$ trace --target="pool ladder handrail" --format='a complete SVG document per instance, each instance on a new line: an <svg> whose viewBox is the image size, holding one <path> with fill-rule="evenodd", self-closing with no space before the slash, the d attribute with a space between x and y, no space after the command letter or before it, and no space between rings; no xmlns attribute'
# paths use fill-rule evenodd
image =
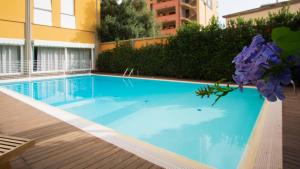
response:
<svg viewBox="0 0 300 169"><path fill-rule="evenodd" d="M127 77L130 77L134 71L134 68L132 68L129 73ZM123 74L123 77L125 77L129 69L130 68L126 68L126 69Z"/></svg>
<svg viewBox="0 0 300 169"><path fill-rule="evenodd" d="M123 77L125 77L128 70L128 69L127 67L123 74Z"/></svg>

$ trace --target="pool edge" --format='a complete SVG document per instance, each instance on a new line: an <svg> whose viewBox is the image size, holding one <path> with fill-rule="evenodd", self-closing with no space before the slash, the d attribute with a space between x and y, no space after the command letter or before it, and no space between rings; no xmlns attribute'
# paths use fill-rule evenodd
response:
<svg viewBox="0 0 300 169"><path fill-rule="evenodd" d="M55 107L41 102L13 91L6 89L0 87L0 91L37 109L47 114L57 118L90 134L117 146L162 167L169 168L199 168L201 169L214 168L201 163L187 158L169 151L139 140L118 133L111 129L82 118L65 111L59 109ZM239 168L253 168L257 155L259 144L263 138L263 128L265 124L267 113L269 114L273 111L270 105L271 104L282 107L282 102L272 103L265 101L262 106L253 128L251 134L239 163ZM15 79L3 82L1 80L0 83L8 83L25 81L32 80L40 80L80 76L87 75L104 76L122 78L126 78L150 80L164 81L199 84L213 84L213 83L197 81L174 80L159 78L158 79L138 77L125 77L113 75L90 74L67 75L46 77L35 77L30 79L26 78L22 79ZM104 129L114 136L112 137L108 137L98 132L91 130L82 125L87 125L94 129ZM81 123L70 121L70 117L76 118ZM281 108L279 114L283 113ZM245 88L255 88L250 86ZM146 149L142 151L141 149Z"/></svg>
<svg viewBox="0 0 300 169"><path fill-rule="evenodd" d="M117 132L110 128L104 126L85 119L73 114L42 102L36 100L11 90L0 87L0 92L1 92L20 101L41 111L64 122L73 126L96 137L106 141L125 150L138 156L152 163L165 168L180 169L184 168L197 169L210 169L214 167L212 167L190 159L148 143L139 140L132 137L121 134Z"/></svg>
<svg viewBox="0 0 300 169"><path fill-rule="evenodd" d="M282 101L270 102L266 100L265 100L258 117L255 123L255 125L251 133L250 137L246 146L243 154L240 161L238 168L243 169L250 169L255 168L256 165L259 165L260 161L258 161L257 157L259 156L259 152L262 144L264 142L269 142L275 138L268 138L266 134L267 129L270 129L270 127L279 129L281 131L278 131L279 135L277 136L273 136L271 137L276 137L276 139L280 139L280 145L277 145L280 149L277 155L279 155L281 160L279 160L281 167L282 165ZM267 154L268 152L263 152Z"/></svg>

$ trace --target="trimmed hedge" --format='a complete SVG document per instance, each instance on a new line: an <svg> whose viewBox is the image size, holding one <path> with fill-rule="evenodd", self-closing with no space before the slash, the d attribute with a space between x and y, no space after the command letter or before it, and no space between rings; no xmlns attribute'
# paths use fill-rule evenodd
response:
<svg viewBox="0 0 300 169"><path fill-rule="evenodd" d="M134 68L142 75L155 76L166 76L180 78L187 78L214 81L224 78L231 81L234 70L234 66L232 63L233 58L247 45L251 42L253 36L259 33L263 35L267 40L271 40L271 32L272 28L280 26L287 26L297 30L300 26L300 12L293 14L289 13L287 9L283 8L279 13L270 15L268 19L265 19L245 21L241 19L238 19L229 23L226 29L222 29L218 24L216 19L212 19L210 25L206 27L202 27L194 23L192 23L182 26L177 32L176 36L170 37L166 45L159 44L148 46L138 49L133 49L130 44L123 44L112 50L104 52L100 54L97 63L98 71L102 72L117 73L123 73L127 67Z"/></svg>

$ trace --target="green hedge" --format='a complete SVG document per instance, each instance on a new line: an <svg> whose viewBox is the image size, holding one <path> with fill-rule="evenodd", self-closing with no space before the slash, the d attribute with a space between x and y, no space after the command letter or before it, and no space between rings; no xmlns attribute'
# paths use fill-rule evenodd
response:
<svg viewBox="0 0 300 169"><path fill-rule="evenodd" d="M123 73L127 67L134 68L142 75L155 76L165 76L181 78L188 78L215 81L225 78L231 82L234 69L232 62L233 58L242 50L245 45L249 45L253 36L259 33L264 35L266 39L270 40L271 32L272 28L280 26L287 26L296 29L300 27L300 12L293 14L289 13L285 7L279 13L270 15L268 19L265 19L245 21L241 19L238 19L229 23L226 29L222 29L218 24L216 19L212 19L211 24L206 27L202 27L194 23L187 24L178 29L176 36L170 37L166 45L156 45L148 46L138 49L133 49L130 44L123 44L112 50L104 52L100 54L97 63L98 71L102 72L119 73Z"/></svg>

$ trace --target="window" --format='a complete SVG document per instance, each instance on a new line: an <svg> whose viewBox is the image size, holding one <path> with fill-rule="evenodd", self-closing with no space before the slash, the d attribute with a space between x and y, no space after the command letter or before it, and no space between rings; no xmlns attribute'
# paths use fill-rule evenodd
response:
<svg viewBox="0 0 300 169"><path fill-rule="evenodd" d="M20 46L14 46L4 45L0 45L0 75L7 74L12 74L21 72L21 61Z"/></svg>
<svg viewBox="0 0 300 169"><path fill-rule="evenodd" d="M50 0L34 0L34 23L37 24L46 25L51 26L52 24L52 1Z"/></svg>
<svg viewBox="0 0 300 169"><path fill-rule="evenodd" d="M35 47L34 50L33 67L33 71L36 72L50 72L63 71L64 69L64 65L65 53L64 48L60 48L42 47Z"/></svg>
<svg viewBox="0 0 300 169"><path fill-rule="evenodd" d="M61 0L61 27L66 28L68 28L75 29L76 25L75 16L75 9L74 0Z"/></svg>
<svg viewBox="0 0 300 169"><path fill-rule="evenodd" d="M86 70L91 69L91 49L85 49L73 48L69 48L67 49L68 57L68 70Z"/></svg>

